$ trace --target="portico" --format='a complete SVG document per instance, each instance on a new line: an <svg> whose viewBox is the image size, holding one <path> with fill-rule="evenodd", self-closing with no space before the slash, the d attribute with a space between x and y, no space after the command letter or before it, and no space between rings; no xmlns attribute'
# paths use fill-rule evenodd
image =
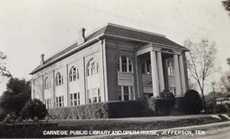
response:
<svg viewBox="0 0 230 139"><path fill-rule="evenodd" d="M139 83L138 92L140 96L142 95L150 97L150 96L159 97L160 92L161 92L166 89L174 93L176 97L180 97L184 94L187 89L187 82L186 77L187 72L185 69L184 65L186 61L185 60L185 51L183 51L176 49L170 49L160 46L155 46L157 45L151 43L140 49L136 51L137 63L137 79Z"/></svg>

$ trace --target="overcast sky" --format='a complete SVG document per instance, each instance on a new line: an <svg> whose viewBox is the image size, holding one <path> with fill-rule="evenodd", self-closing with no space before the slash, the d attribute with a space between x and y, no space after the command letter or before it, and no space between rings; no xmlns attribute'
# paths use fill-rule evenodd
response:
<svg viewBox="0 0 230 139"><path fill-rule="evenodd" d="M227 70L226 58L230 56L230 17L221 5L221 0L135 0L19 0L0 0L0 50L4 52L8 57L8 67L15 77L30 79L29 73L40 63L40 54L44 53L46 58L76 42L81 40L80 33L82 27L85 27L88 34L91 33L109 22L119 24L153 32L164 34L169 38L181 44L187 39L197 40L205 38L216 42L218 51L217 66L222 67L222 71Z"/></svg>

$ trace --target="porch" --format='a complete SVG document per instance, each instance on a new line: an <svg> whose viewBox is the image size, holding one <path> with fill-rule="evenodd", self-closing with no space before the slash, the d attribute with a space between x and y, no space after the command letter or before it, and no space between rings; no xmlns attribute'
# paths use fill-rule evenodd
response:
<svg viewBox="0 0 230 139"><path fill-rule="evenodd" d="M138 96L144 96L151 97L151 96L155 97L159 97L160 92L161 92L166 89L173 93L176 97L180 97L184 94L187 89L187 75L185 55L185 51L181 51L176 49L170 49L153 45L154 44L150 44L143 48L139 49L136 53L136 68L137 90Z"/></svg>

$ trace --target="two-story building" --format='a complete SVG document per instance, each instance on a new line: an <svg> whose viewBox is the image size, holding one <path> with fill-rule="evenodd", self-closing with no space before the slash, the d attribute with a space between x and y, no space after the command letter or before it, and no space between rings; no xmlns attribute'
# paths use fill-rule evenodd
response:
<svg viewBox="0 0 230 139"><path fill-rule="evenodd" d="M139 97L143 96L152 97L150 96L157 97L164 89L168 89L175 94L176 98L183 95L187 89L188 83L186 63L185 53L188 49L170 40L163 35L113 24L109 24L86 37L85 37L83 29L83 37L85 41L80 44L76 43L44 61L44 55L42 55L41 64L31 72L32 77L31 81L32 87L32 98L37 98L43 101L48 108L71 106L75 106L85 104L102 102L134 100Z"/></svg>

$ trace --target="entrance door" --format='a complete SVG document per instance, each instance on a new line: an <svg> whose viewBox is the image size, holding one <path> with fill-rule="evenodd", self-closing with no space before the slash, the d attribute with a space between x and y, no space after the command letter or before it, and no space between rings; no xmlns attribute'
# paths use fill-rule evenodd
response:
<svg viewBox="0 0 230 139"><path fill-rule="evenodd" d="M176 94L175 76L175 72L174 63L173 54L165 53L162 54L163 65L163 69L165 80L165 88L169 90L171 92L175 94Z"/></svg>

